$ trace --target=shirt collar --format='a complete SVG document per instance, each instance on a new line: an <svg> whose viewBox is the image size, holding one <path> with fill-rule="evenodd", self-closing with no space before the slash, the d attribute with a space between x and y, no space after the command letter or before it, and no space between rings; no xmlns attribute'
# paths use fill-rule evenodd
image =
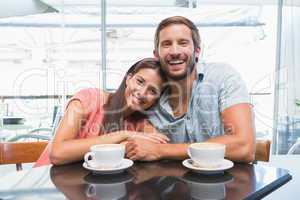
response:
<svg viewBox="0 0 300 200"><path fill-rule="evenodd" d="M196 66L196 71L198 76L197 77L198 81L202 81L204 77L205 69L205 65L201 63L197 63Z"/></svg>
<svg viewBox="0 0 300 200"><path fill-rule="evenodd" d="M169 104L168 97L169 99L170 87L167 87L163 92L159 100L159 104L162 109L166 112L170 114L172 113L172 110Z"/></svg>
<svg viewBox="0 0 300 200"><path fill-rule="evenodd" d="M168 101L170 90L170 89L168 86L163 92L159 100L159 105L162 111L163 111L171 115L172 115L171 113L173 112L170 106ZM196 66L197 77L197 81L202 81L204 77L205 69L203 68L205 68L204 64L200 63L197 63Z"/></svg>

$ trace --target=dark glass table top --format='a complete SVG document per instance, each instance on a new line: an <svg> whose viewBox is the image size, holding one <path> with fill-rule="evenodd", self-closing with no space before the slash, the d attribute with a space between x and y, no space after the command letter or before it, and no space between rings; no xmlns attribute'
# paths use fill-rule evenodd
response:
<svg viewBox="0 0 300 200"><path fill-rule="evenodd" d="M123 173L112 175L95 175L82 167L82 163L78 163L62 166L48 166L36 168L26 171L9 173L3 176L0 180L0 199L49 199L53 200L66 199L99 199L128 199L132 200L145 199L224 199L260 199L286 183L292 178L288 171L284 169L261 165L243 164L235 163L234 167L222 174L214 175L204 175L193 173L183 166L180 161L161 161L157 162L136 162L133 166Z"/></svg>

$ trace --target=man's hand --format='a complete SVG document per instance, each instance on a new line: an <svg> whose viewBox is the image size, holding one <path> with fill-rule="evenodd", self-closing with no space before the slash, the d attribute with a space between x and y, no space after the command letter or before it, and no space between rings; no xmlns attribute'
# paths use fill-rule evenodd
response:
<svg viewBox="0 0 300 200"><path fill-rule="evenodd" d="M169 142L169 138L165 135L160 133L148 133L138 132L134 132L136 133L131 133L128 139L126 140L131 141L129 140L143 139L148 140L155 143L165 143Z"/></svg>
<svg viewBox="0 0 300 200"><path fill-rule="evenodd" d="M161 156L160 157L159 148L159 144L149 141L151 140L140 138L135 138L133 139L128 141L126 145L126 155L129 159L134 160L150 161L159 160Z"/></svg>

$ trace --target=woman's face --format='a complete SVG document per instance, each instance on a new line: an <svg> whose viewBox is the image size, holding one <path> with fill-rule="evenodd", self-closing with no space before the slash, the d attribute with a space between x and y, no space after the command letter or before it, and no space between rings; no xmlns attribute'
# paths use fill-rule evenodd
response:
<svg viewBox="0 0 300 200"><path fill-rule="evenodd" d="M149 68L142 68L136 73L132 75L128 75L126 81L125 97L126 105L131 109L134 111L142 111L147 109L155 103L155 102L159 97L162 89L163 81L160 76L158 72L156 70Z"/></svg>

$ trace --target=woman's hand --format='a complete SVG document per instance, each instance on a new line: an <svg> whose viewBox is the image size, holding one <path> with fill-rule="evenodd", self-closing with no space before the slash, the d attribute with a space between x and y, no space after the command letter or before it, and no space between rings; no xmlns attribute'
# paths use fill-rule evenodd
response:
<svg viewBox="0 0 300 200"><path fill-rule="evenodd" d="M151 141L155 143L167 143L169 142L169 138L165 135L160 133L150 133L138 132L134 132L130 134L127 140L141 139L145 139Z"/></svg>

